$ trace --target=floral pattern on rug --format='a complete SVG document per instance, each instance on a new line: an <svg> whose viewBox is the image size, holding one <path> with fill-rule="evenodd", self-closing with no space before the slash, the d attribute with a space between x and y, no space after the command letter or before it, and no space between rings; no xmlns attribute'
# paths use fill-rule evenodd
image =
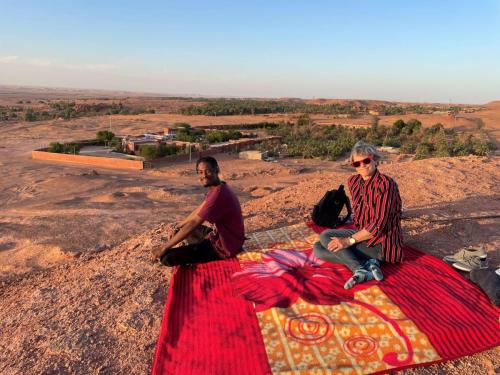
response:
<svg viewBox="0 0 500 375"><path fill-rule="evenodd" d="M248 251L240 256L241 271L232 275L236 294L254 303L268 358L273 373L285 372L312 373L371 373L419 363L437 361L440 357L427 338L378 287L376 281L361 284L349 290L342 288L351 273L346 267L321 261L314 256L311 248L316 236L303 227L292 228L289 239L282 229L277 234L270 230L258 240L265 248L254 247L254 251Z"/></svg>

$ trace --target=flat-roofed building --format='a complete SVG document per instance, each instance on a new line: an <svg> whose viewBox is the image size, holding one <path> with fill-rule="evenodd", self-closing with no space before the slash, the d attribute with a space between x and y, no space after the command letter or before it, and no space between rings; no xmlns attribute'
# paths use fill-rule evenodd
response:
<svg viewBox="0 0 500 375"><path fill-rule="evenodd" d="M156 139L152 137L131 137L127 136L122 139L122 147L125 152L135 153L139 151L141 146L147 145L151 145L157 147L162 143L161 139Z"/></svg>

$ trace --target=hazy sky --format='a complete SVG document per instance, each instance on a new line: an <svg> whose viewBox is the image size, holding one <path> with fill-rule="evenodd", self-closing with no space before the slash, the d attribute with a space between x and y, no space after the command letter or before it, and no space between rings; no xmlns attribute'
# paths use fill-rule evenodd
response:
<svg viewBox="0 0 500 375"><path fill-rule="evenodd" d="M231 1L209 0L200 1L48 0L44 1L0 0L0 84L112 89L178 94L197 94L226 96L351 98L481 103L500 98L500 0L407 1L401 0L273 0Z"/></svg>

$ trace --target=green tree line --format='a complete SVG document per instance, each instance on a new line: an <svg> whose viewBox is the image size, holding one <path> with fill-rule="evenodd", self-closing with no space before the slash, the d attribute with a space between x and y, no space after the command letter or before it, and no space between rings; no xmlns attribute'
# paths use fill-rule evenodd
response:
<svg viewBox="0 0 500 375"><path fill-rule="evenodd" d="M53 142L51 143L50 143L47 151L49 152L56 153L75 154L79 154L79 153L81 146L80 144L72 142L68 143L65 143Z"/></svg>
<svg viewBox="0 0 500 375"><path fill-rule="evenodd" d="M19 113L23 111L23 107L11 106L0 106L0 121L17 120L21 119L20 118Z"/></svg>
<svg viewBox="0 0 500 375"><path fill-rule="evenodd" d="M231 115L250 115L280 113L307 113L312 114L316 113L327 114L355 114L360 110L351 104L344 105L340 104L310 104L300 101L288 101L237 99L214 99L201 106L191 106L180 109L180 113L187 115L206 115L210 116Z"/></svg>
<svg viewBox="0 0 500 375"><path fill-rule="evenodd" d="M351 103L343 104L338 103L322 104L312 104L299 100L266 100L244 99L214 99L206 101L204 105L195 105L183 108L178 111L182 114L189 115L206 115L210 116L231 115L253 115L262 114L285 113L320 114L325 114L340 115L338 114L353 115L364 114L368 112L369 108L368 104ZM375 106L373 109L377 110L381 115L401 115L411 113L421 114L422 113L430 113L437 110L446 111L457 107L440 106L426 107L419 105L409 105L405 106L396 104L392 105L384 105Z"/></svg>
<svg viewBox="0 0 500 375"><path fill-rule="evenodd" d="M81 104L73 102L60 101L56 102L48 103L48 108L42 110L29 107L0 107L0 121L5 120L22 119L30 122L48 120L62 118L67 120L73 118L116 114L133 115L147 113L155 113L154 109L140 107L134 108L118 103L106 104L108 103Z"/></svg>
<svg viewBox="0 0 500 375"><path fill-rule="evenodd" d="M144 145L140 147L139 154L147 160L149 161L155 159L170 155L174 155L180 153L183 149L173 145L167 144L162 144L157 147L153 145Z"/></svg>
<svg viewBox="0 0 500 375"><path fill-rule="evenodd" d="M291 156L297 156L306 158L319 157L335 160L349 153L355 143L360 139L378 146L400 147L400 152L414 154L414 159L421 159L431 157L478 155L483 156L488 154L496 148L494 144L488 141L481 129L475 133L459 133L452 129L445 129L443 125L439 123L427 128L423 128L421 122L417 120L410 120L406 122L400 119L394 122L392 126L379 126L377 121L370 128L350 128L342 125L322 126L317 125L306 115L300 117L296 123L281 123L277 128L267 130L268 134L282 136L281 145L261 144L262 149L269 149L274 153L285 152Z"/></svg>

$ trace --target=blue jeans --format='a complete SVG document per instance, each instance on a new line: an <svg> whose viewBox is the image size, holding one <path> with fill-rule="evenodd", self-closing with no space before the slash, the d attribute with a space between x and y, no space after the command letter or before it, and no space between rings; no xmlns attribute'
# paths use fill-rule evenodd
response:
<svg viewBox="0 0 500 375"><path fill-rule="evenodd" d="M357 269L363 267L364 263L370 259L375 259L383 263L381 245L372 246L368 247L364 241L332 253L326 248L332 237L349 237L358 231L350 229L330 229L322 232L319 238L319 241L314 244L313 250L316 257L324 261L332 263L344 264L353 272Z"/></svg>

